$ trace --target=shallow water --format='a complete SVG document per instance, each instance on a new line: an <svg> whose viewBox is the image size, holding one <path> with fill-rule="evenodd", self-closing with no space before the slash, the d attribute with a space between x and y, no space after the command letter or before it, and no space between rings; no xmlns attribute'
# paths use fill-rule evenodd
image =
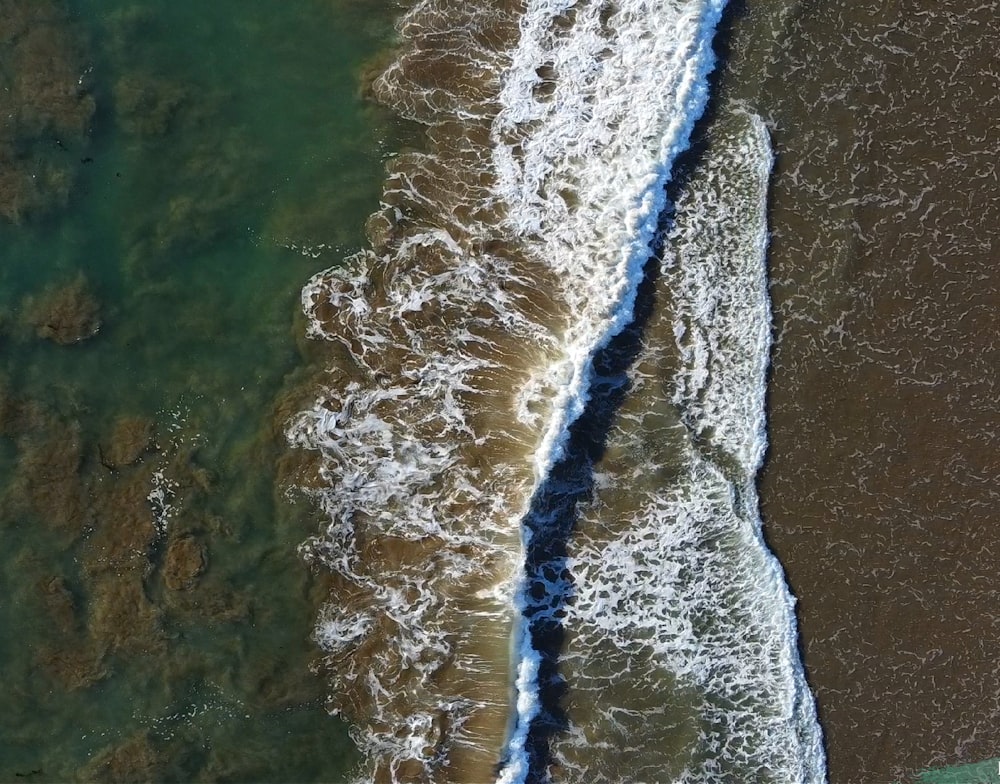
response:
<svg viewBox="0 0 1000 784"><path fill-rule="evenodd" d="M969 784L973 781L977 784L995 784L1000 781L1000 758L969 764L924 771L919 774L916 780L916 784Z"/></svg>
<svg viewBox="0 0 1000 784"><path fill-rule="evenodd" d="M760 491L771 541L799 598L805 662L816 693L827 739L832 783L910 779L920 770L984 761L1000 747L995 659L997 586L995 575L997 489L996 306L1000 289L992 240L996 216L996 38L995 9L987 5L911 1L899 3L774 4L786 6L755 101L774 126L778 164L773 188L771 270L776 319L774 369L770 391L771 451Z"/></svg>
<svg viewBox="0 0 1000 784"><path fill-rule="evenodd" d="M607 451L597 465L593 498L583 506L569 548L574 587L565 618L567 641L560 659L568 687L569 736L555 743L566 781L719 781L818 782L824 780L824 758L812 701L796 655L793 607L779 566L761 539L754 479L765 449L764 384L770 341L770 313L765 276L766 198L772 160L767 131L759 118L730 110L714 124L700 166L677 193L671 227L665 237L650 316L643 330L643 348L630 375L631 388L609 435Z"/></svg>
<svg viewBox="0 0 1000 784"><path fill-rule="evenodd" d="M343 780L357 762L345 725L326 714L324 685L310 671L314 617L325 594L325 579L311 574L296 552L312 525L308 505L292 505L284 496L281 423L304 371L294 327L300 286L315 270L335 263L361 243L364 219L377 203L384 156L395 146L393 124L359 99L360 72L392 36L391 13L381 3L176 3L78 2L49 5L3 3L4 84L46 74L73 104L24 108L2 151L37 182L57 170L36 192L4 180L0 281L0 523L6 552L0 570L0 657L7 682L0 721L0 778L7 780ZM23 94L50 95L35 80ZM30 25L16 27L20 12L30 14ZM57 65L40 69L41 56Z"/></svg>

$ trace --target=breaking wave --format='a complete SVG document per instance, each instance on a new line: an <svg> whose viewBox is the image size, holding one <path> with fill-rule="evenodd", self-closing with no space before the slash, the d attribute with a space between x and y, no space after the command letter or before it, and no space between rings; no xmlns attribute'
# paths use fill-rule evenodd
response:
<svg viewBox="0 0 1000 784"><path fill-rule="evenodd" d="M799 784L825 781L824 753L813 701L798 658L793 602L778 563L763 541L754 480L766 448L764 399L770 340L770 314L765 271L767 188L772 159L766 130L759 118L736 113L715 129L709 154L678 198L673 228L665 238L657 313L647 327L646 348L631 375L633 387L612 432L608 454L598 469L597 488L570 544L569 568L574 578L574 595L564 618L569 639L563 654L564 673L571 686L570 729L555 750L568 782L664 781L687 782L763 781Z"/></svg>
<svg viewBox="0 0 1000 784"><path fill-rule="evenodd" d="M370 766L362 776L374 781L523 781L530 771L526 740L539 708L538 659L523 611L530 602L523 566L532 533L522 524L537 492L565 454L569 429L588 405L596 353L632 321L636 294L665 205L664 186L707 101L707 76L714 64L711 42L724 0L531 0L524 6L425 0L410 8L399 23L400 52L372 87L377 99L427 128L425 148L391 158L380 208L367 222L371 248L310 280L301 293L310 336L330 343L332 360L312 406L295 417L287 429L290 443L317 456L317 477L300 488L318 504L327 523L302 549L309 561L332 576L331 594L315 630L330 681L330 710L346 714ZM597 586L614 574L590 574L580 550L580 573Z"/></svg>

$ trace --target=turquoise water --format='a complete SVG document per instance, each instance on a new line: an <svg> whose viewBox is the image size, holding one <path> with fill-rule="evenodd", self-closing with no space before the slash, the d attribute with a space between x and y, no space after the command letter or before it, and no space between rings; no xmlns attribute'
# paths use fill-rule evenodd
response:
<svg viewBox="0 0 1000 784"><path fill-rule="evenodd" d="M26 8L36 15L29 27L41 43L1 60L5 85L41 51L78 75L79 101L94 100L88 133L73 133L68 123L23 120L7 155L26 171L61 172L36 178L41 194L14 220L0 218L0 528L5 546L0 569L0 662L7 685L0 706L0 779L38 781L95 780L338 781L357 763L345 726L326 714L321 680L311 674L311 627L328 588L297 556L296 547L315 527L308 504L290 504L283 493L281 423L307 371L297 318L299 289L308 277L361 246L364 219L377 205L384 158L403 132L360 100L358 84L365 66L392 37L392 12L379 2L121 2L81 0L66 6L10 1L0 5L9 20ZM25 39L0 34L8 55ZM83 340L62 346L52 336Z"/></svg>
<svg viewBox="0 0 1000 784"><path fill-rule="evenodd" d="M917 778L914 784L997 784L1000 780L1000 758L996 758L977 763L924 771Z"/></svg>

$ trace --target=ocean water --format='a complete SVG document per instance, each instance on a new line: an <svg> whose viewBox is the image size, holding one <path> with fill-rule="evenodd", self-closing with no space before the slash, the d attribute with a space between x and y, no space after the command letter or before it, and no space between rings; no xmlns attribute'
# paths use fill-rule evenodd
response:
<svg viewBox="0 0 1000 784"><path fill-rule="evenodd" d="M996 388L998 278L995 261L997 112L995 7L965 3L853 3L795 4L771 26L756 22L774 43L749 51L755 38L743 39L750 62L771 51L755 104L772 125L777 158L772 195L772 239L769 255L776 329L769 403L771 448L760 488L768 535L798 597L805 664L817 697L833 782L912 781L922 771L994 760L1000 747L996 667L996 526L998 461ZM970 767L967 781L982 780Z"/></svg>
<svg viewBox="0 0 1000 784"><path fill-rule="evenodd" d="M1 660L8 679L0 736L0 778L43 781L784 782L976 781L991 774L997 743L995 599L995 276L991 262L996 41L990 5L696 0L528 0L522 3L236 2L1 1L0 8L0 367L0 528L4 536Z"/></svg>
<svg viewBox="0 0 1000 784"><path fill-rule="evenodd" d="M992 782L1000 781L1000 759L993 759L980 762L939 769L924 771L919 775L917 780L919 784L967 784L971 782L983 782L983 784L992 784Z"/></svg>
<svg viewBox="0 0 1000 784"><path fill-rule="evenodd" d="M315 524L311 508L285 499L287 460L281 427L304 375L297 296L307 277L362 245L364 219L377 201L385 156L399 141L392 120L360 99L360 75L393 36L391 10L375 4L227 2L197 3L6 1L0 4L0 79L4 121L0 138L0 534L5 546L0 568L0 659L5 684L0 702L0 781L341 781L359 759L344 724L327 716L324 683L311 672L313 620L327 593L326 579L307 570L296 549Z"/></svg>

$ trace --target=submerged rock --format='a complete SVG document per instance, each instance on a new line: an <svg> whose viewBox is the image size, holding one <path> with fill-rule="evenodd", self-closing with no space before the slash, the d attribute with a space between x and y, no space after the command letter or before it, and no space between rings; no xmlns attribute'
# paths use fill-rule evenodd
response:
<svg viewBox="0 0 1000 784"><path fill-rule="evenodd" d="M82 146L96 105L84 86L85 59L80 38L62 0L0 0L0 117L0 216L18 224L32 213L65 201L68 196L79 157L68 153L67 145Z"/></svg>
<svg viewBox="0 0 1000 784"><path fill-rule="evenodd" d="M254 711L264 714L295 709L300 706L317 703L323 696L323 681L303 663L291 660L281 655L274 656L262 655L246 661L240 675L249 705Z"/></svg>
<svg viewBox="0 0 1000 784"><path fill-rule="evenodd" d="M162 755L154 746L147 731L140 731L118 746L109 746L96 755L92 761L77 773L77 782L107 782L111 784L133 784L137 782L158 781L163 779L163 767L166 762Z"/></svg>
<svg viewBox="0 0 1000 784"><path fill-rule="evenodd" d="M165 649L161 612L146 593L145 579L152 571L151 555L158 535L148 497L153 467L141 466L95 484L92 494L96 520L94 530L81 549L80 559L89 601L88 632L94 641L108 651L135 654L160 653Z"/></svg>
<svg viewBox="0 0 1000 784"><path fill-rule="evenodd" d="M28 321L35 329L37 335L42 338L51 340L61 345L71 345L90 338L97 333L101 325L99 315L100 307L82 273L72 282L67 285L45 291L40 297L29 299L25 307L25 314Z"/></svg>
<svg viewBox="0 0 1000 784"><path fill-rule="evenodd" d="M142 580L138 575L130 574L120 576L105 574L93 585L89 629L91 636L109 651L130 654L159 654L165 651L166 643L161 626L161 612L146 596Z"/></svg>
<svg viewBox="0 0 1000 784"><path fill-rule="evenodd" d="M54 531L79 536L93 519L88 503L85 484L81 476L82 446L78 425L55 420L45 421L41 429L34 429L36 415L40 416L35 408L29 405L17 406L15 418L26 418L33 421L11 422L10 428L23 427L26 431L19 439L19 454L13 482L10 487L10 500L14 512L26 513Z"/></svg>
<svg viewBox="0 0 1000 784"><path fill-rule="evenodd" d="M144 454L154 449L153 436L154 422L147 418L131 416L122 416L115 421L110 440L106 447L101 447L101 462L110 469L137 463Z"/></svg>
<svg viewBox="0 0 1000 784"><path fill-rule="evenodd" d="M9 437L17 433L17 424L21 407L19 402L15 396L11 394L8 388L4 382L0 379L0 435Z"/></svg>
<svg viewBox="0 0 1000 784"><path fill-rule="evenodd" d="M45 408L40 402L24 398L11 390L4 379L0 379L0 435L12 438L19 438L33 432L40 433L53 427L74 429L78 426L58 422Z"/></svg>
<svg viewBox="0 0 1000 784"><path fill-rule="evenodd" d="M166 603L174 618L183 622L210 623L244 623L253 618L253 608L249 598L243 594L237 593L225 583L219 580L213 582L206 579L193 591L169 591L165 597Z"/></svg>
<svg viewBox="0 0 1000 784"><path fill-rule="evenodd" d="M65 579L59 575L42 581L39 586L48 615L55 625L58 631L64 635L69 635L76 631L78 625L77 610L77 602Z"/></svg>
<svg viewBox="0 0 1000 784"><path fill-rule="evenodd" d="M82 564L87 575L136 573L143 577L151 570L150 556L157 533L148 496L152 482L153 468L141 466L123 475L107 479L94 486L92 503L96 514L95 529L82 551Z"/></svg>
<svg viewBox="0 0 1000 784"><path fill-rule="evenodd" d="M59 648L49 647L40 649L35 657L35 661L40 668L68 691L72 691L87 688L107 677L109 673L103 662L103 656L90 645L73 638L69 643Z"/></svg>
<svg viewBox="0 0 1000 784"><path fill-rule="evenodd" d="M164 582L167 588L175 591L192 589L197 583L200 577L207 567L208 561L206 547L191 534L186 534L172 538L167 549L163 571Z"/></svg>

